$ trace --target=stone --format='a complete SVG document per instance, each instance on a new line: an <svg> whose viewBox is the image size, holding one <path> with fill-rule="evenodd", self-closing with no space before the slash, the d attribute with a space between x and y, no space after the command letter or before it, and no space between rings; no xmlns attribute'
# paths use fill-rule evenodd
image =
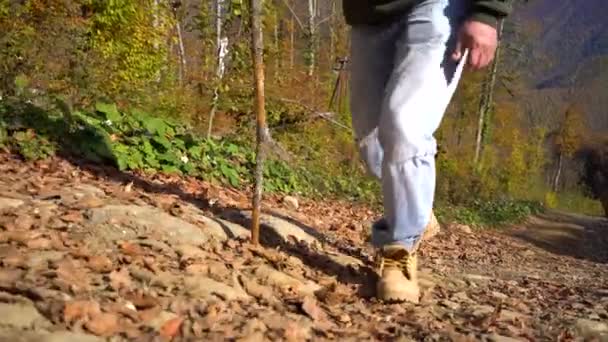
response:
<svg viewBox="0 0 608 342"><path fill-rule="evenodd" d="M50 327L51 323L43 316L42 316L32 304L27 302L20 302L16 303L0 303L0 326L9 326L22 329L41 328Z"/></svg>
<svg viewBox="0 0 608 342"><path fill-rule="evenodd" d="M286 196L283 198L283 202L286 207L291 210L298 210L299 206L299 202L298 202L297 198L296 198L292 196Z"/></svg>
<svg viewBox="0 0 608 342"><path fill-rule="evenodd" d="M285 219L263 213L260 218L261 228L261 235L263 239L269 239L274 242L285 243L289 242L291 238L311 244L317 242L317 238L314 236L304 228ZM247 211L241 211L238 213L232 213L227 219L232 221L236 219L237 220L244 224L251 220L251 212Z"/></svg>
<svg viewBox="0 0 608 342"><path fill-rule="evenodd" d="M578 319L575 325L576 330L580 337L584 338L586 340L595 340L603 342L608 340L608 323L586 319Z"/></svg>
<svg viewBox="0 0 608 342"><path fill-rule="evenodd" d="M2 329L0 332L0 341L21 342L104 342L104 339L93 335L67 331L56 331L51 333L44 331L25 331L10 329Z"/></svg>
<svg viewBox="0 0 608 342"><path fill-rule="evenodd" d="M188 203L180 205L181 212L180 217L185 220L198 224L200 224L205 227L205 233L209 234L216 238L219 241L224 241L230 238L233 238L244 235L249 236L248 230L242 227L234 227L235 224L228 225L215 218L210 218L204 214L204 212L193 204ZM246 230L246 233L242 232Z"/></svg>
<svg viewBox="0 0 608 342"><path fill-rule="evenodd" d="M495 308L491 306L487 305L477 305L472 308L472 315L476 317L482 317L491 314L495 311Z"/></svg>
<svg viewBox="0 0 608 342"><path fill-rule="evenodd" d="M216 222L218 222L224 229L224 231L228 233L228 237L232 239L248 239L250 236L250 230L242 226L232 222L219 218L215 218Z"/></svg>
<svg viewBox="0 0 608 342"><path fill-rule="evenodd" d="M214 280L203 276L191 276L184 279L185 289L188 294L195 297L209 298L215 296L225 300L247 300L251 298L241 287L237 288Z"/></svg>
<svg viewBox="0 0 608 342"><path fill-rule="evenodd" d="M464 277L469 280L474 281L478 281L485 282L490 281L494 278L487 276L475 274L465 274Z"/></svg>
<svg viewBox="0 0 608 342"><path fill-rule="evenodd" d="M42 251L38 252L29 254L28 259L26 263L27 267L32 268L40 268L47 267L49 262L55 262L61 260L65 256L66 252L54 251Z"/></svg>
<svg viewBox="0 0 608 342"><path fill-rule="evenodd" d="M451 310L455 310L453 311L460 309L461 305L457 303L446 299L439 301L439 303L440 305L445 307Z"/></svg>
<svg viewBox="0 0 608 342"><path fill-rule="evenodd" d="M340 265L340 266L345 267L351 266L357 268L355 267L363 266L364 264L360 259L356 258L350 256L345 254L339 253L328 252L327 255L332 261Z"/></svg>
<svg viewBox="0 0 608 342"><path fill-rule="evenodd" d="M109 205L102 207L89 210L87 214L89 224L96 226L95 229L104 229L103 234L95 234L103 239L114 241L134 239L140 236L155 236L160 235L173 244L187 243L196 245L206 243L216 235L214 232L215 228L208 229L208 226L200 227L188 222L170 215L157 208L149 206L125 205Z"/></svg>
<svg viewBox="0 0 608 342"><path fill-rule="evenodd" d="M513 338L504 336L497 334L492 334L490 335L486 335L483 340L485 341L492 342L522 342L527 340Z"/></svg>
<svg viewBox="0 0 608 342"><path fill-rule="evenodd" d="M473 232L470 226L462 224L456 223L454 223L450 225L450 229L453 231L458 231L465 234L472 234Z"/></svg>
<svg viewBox="0 0 608 342"><path fill-rule="evenodd" d="M24 201L17 199L2 197L0 197L0 210L16 208L20 206L24 203Z"/></svg>
<svg viewBox="0 0 608 342"><path fill-rule="evenodd" d="M170 320L178 317L176 314L168 311L163 311L158 312L158 315L147 322L146 323L147 326L150 327L156 331L160 331L164 324Z"/></svg>
<svg viewBox="0 0 608 342"><path fill-rule="evenodd" d="M292 276L277 270L270 266L266 265L262 265L256 269L255 274L259 279L269 285L281 288L282 287L292 287L292 289L305 295L314 295L315 292L321 289L321 286L311 281L302 281Z"/></svg>

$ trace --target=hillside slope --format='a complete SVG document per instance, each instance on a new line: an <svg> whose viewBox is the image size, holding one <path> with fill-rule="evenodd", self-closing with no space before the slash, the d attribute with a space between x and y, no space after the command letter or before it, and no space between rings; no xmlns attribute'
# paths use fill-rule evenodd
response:
<svg viewBox="0 0 608 342"><path fill-rule="evenodd" d="M536 103L537 108L544 108L548 111L555 111L568 102L579 101L588 113L589 127L596 132L608 129L608 122L605 108L608 108L608 98L603 96L608 82L608 22L604 19L608 10L608 2L601 0L587 0L583 1L567 0L558 2L546 0L535 0L516 11L514 18L530 31L532 44L526 49L531 52L525 67L530 71L529 83L532 89L529 100Z"/></svg>

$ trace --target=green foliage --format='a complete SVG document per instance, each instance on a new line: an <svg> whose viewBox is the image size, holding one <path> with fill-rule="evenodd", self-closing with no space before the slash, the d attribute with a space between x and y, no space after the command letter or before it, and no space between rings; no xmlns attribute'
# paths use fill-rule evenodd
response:
<svg viewBox="0 0 608 342"><path fill-rule="evenodd" d="M469 225L475 227L495 227L507 224L520 222L533 214L539 213L543 210L543 206L540 202L505 199L504 200L484 201L474 201L466 206L439 206L437 210L437 216L443 220L453 221Z"/></svg>
<svg viewBox="0 0 608 342"><path fill-rule="evenodd" d="M143 170L149 172L159 171L194 176L213 181L218 181L234 187L244 186L252 182L251 171L254 165L255 157L253 149L241 142L228 139L218 140L204 139L192 133L191 129L186 125L138 111L120 111L115 104L98 102L94 111L76 111L69 113L56 109L47 111L27 103L16 102L10 104L6 103L2 106L0 121L8 146L28 160L46 158L58 151L78 155L95 162L112 162L121 170ZM266 177L265 187L267 191L289 193L306 189L306 185L293 168L280 161L271 159L267 164L264 172Z"/></svg>

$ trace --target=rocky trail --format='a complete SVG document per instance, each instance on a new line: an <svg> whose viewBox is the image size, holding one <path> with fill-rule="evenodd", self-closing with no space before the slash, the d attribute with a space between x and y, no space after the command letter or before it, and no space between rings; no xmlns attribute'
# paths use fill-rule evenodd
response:
<svg viewBox="0 0 608 342"><path fill-rule="evenodd" d="M73 164L59 158L30 164L2 153L0 161L0 341L86 342L106 341L450 341L608 341L608 220L555 213L542 214L519 226L497 230L475 230L454 224L442 226L442 231L421 248L422 295L421 304L385 305L374 300L372 251L366 243L368 222L379 214L360 205L267 197L262 233L263 247L248 245L249 195L192 179L173 176L124 174L110 168Z"/></svg>

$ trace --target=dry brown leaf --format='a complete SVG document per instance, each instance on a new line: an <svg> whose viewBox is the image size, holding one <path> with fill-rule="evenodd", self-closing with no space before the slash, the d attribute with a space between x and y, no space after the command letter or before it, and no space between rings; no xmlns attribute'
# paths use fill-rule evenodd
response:
<svg viewBox="0 0 608 342"><path fill-rule="evenodd" d="M65 259L60 261L56 263L56 273L58 284L61 287L70 289L74 292L87 291L90 287L90 280L88 272L82 272L82 268L74 261L69 259Z"/></svg>
<svg viewBox="0 0 608 342"><path fill-rule="evenodd" d="M81 211L76 210L73 210L69 211L59 218L65 222L72 223L79 223L83 222L84 219Z"/></svg>
<svg viewBox="0 0 608 342"><path fill-rule="evenodd" d="M24 214L17 217L14 222L14 225L17 230L28 230L32 228L34 226L35 222L34 218L30 215Z"/></svg>
<svg viewBox="0 0 608 342"><path fill-rule="evenodd" d="M118 271L112 271L109 275L110 285L114 290L118 291L122 289L128 290L132 288L132 279L127 268L122 268Z"/></svg>
<svg viewBox="0 0 608 342"><path fill-rule="evenodd" d="M161 313L163 307L157 306L149 308L137 312L141 321L145 323L150 321L155 318Z"/></svg>
<svg viewBox="0 0 608 342"><path fill-rule="evenodd" d="M144 253L142 249L139 245L128 242L125 241L120 244L120 248L123 253L130 256L136 256L144 254Z"/></svg>
<svg viewBox="0 0 608 342"><path fill-rule="evenodd" d="M31 249L48 249L52 247L52 240L46 237L40 237L35 239L26 242L26 246Z"/></svg>
<svg viewBox="0 0 608 342"><path fill-rule="evenodd" d="M96 255L90 257L87 264L90 269L96 272L103 273L105 273L109 272L113 269L113 265L111 259L110 259L106 256L100 255Z"/></svg>
<svg viewBox="0 0 608 342"><path fill-rule="evenodd" d="M10 286L22 277L24 273L24 271L16 269L3 269L1 270L0 271L0 285L5 286Z"/></svg>
<svg viewBox="0 0 608 342"><path fill-rule="evenodd" d="M85 324L85 328L94 334L100 336L110 336L116 334L120 329L119 322L119 318L116 314L110 313L98 313L91 316L89 320Z"/></svg>
<svg viewBox="0 0 608 342"><path fill-rule="evenodd" d="M139 310L143 310L151 308L159 305L160 301L156 298L144 293L128 293L123 297L130 302Z"/></svg>
<svg viewBox="0 0 608 342"><path fill-rule="evenodd" d="M170 339L178 335L180 331L180 328L184 320L180 317L176 317L172 319L171 319L165 323L163 325L160 330L160 335L166 338Z"/></svg>
<svg viewBox="0 0 608 342"><path fill-rule="evenodd" d="M78 300L65 303L63 314L63 318L65 323L70 324L78 320L83 319L87 319L92 316L99 314L101 311L99 303L91 300Z"/></svg>
<svg viewBox="0 0 608 342"><path fill-rule="evenodd" d="M329 323L328 314L320 307L318 302L315 298L310 296L306 296L303 300L302 305L302 310L311 318L316 322L324 325Z"/></svg>
<svg viewBox="0 0 608 342"><path fill-rule="evenodd" d="M90 209L97 208L101 207L105 205L105 202L101 199L98 198L94 196L88 195L83 198L77 203L77 207L80 209Z"/></svg>

